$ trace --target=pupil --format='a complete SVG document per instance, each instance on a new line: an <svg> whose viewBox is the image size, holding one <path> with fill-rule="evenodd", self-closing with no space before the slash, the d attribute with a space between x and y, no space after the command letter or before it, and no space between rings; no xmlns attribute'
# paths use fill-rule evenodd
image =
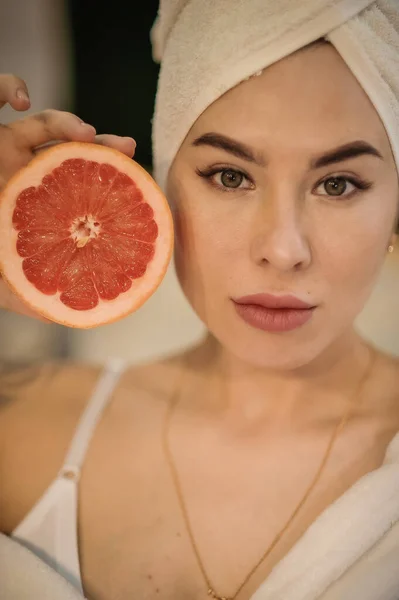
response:
<svg viewBox="0 0 399 600"><path fill-rule="evenodd" d="M231 170L227 170L222 172L221 178L222 184L226 187L235 188L239 187L242 181L242 177L243 177L241 174Z"/></svg>
<svg viewBox="0 0 399 600"><path fill-rule="evenodd" d="M325 185L328 192L332 195L341 195L345 192L346 188L346 181L342 178L332 178L328 180L327 180Z"/></svg>

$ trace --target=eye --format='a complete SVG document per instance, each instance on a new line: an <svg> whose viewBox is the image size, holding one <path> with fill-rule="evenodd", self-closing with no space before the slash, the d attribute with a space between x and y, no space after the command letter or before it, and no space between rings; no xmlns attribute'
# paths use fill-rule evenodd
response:
<svg viewBox="0 0 399 600"><path fill-rule="evenodd" d="M219 183L218 179L220 178L220 184L225 187L234 188L238 188L243 183L244 177L242 173L236 171L230 170L226 170L216 174L215 180Z"/></svg>
<svg viewBox="0 0 399 600"><path fill-rule="evenodd" d="M197 169L197 174L209 181L210 184L224 191L239 189L253 189L253 184L245 174L239 170L228 168L223 169L219 168L211 168L211 169L202 171L202 170Z"/></svg>
<svg viewBox="0 0 399 600"><path fill-rule="evenodd" d="M334 176L324 180L318 185L316 189L322 187L326 193L319 193L323 196L340 197L347 197L353 195L354 190L365 190L370 188L372 184L369 182L348 177L340 176Z"/></svg>

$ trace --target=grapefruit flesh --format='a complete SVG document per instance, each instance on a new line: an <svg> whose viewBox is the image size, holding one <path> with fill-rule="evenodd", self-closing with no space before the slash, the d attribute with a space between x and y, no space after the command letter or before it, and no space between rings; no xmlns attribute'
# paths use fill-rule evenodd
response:
<svg viewBox="0 0 399 600"><path fill-rule="evenodd" d="M0 198L0 269L3 277L17 295L34 310L47 318L71 327L93 327L117 320L139 308L156 289L163 278L170 260L173 242L173 227L171 214L166 199L150 175L134 161L117 151L93 144L69 142L55 146L39 155L9 181Z"/></svg>

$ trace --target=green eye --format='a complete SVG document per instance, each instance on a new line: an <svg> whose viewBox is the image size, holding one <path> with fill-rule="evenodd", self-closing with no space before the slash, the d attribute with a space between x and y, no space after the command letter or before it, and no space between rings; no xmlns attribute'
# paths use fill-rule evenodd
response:
<svg viewBox="0 0 399 600"><path fill-rule="evenodd" d="M350 198L358 192L365 191L369 189L373 186L372 182L342 175L331 176L319 183L316 188L316 192L318 195L332 198L341 198L343 199Z"/></svg>
<svg viewBox="0 0 399 600"><path fill-rule="evenodd" d="M236 190L243 191L255 189L255 185L249 176L240 170L234 168L224 167L214 167L204 170L196 169L196 173L207 181L211 185L218 190L224 192L232 192Z"/></svg>
<svg viewBox="0 0 399 600"><path fill-rule="evenodd" d="M346 192L348 186L348 182L345 178L339 177L329 178L329 179L325 180L323 184L326 191L329 195L340 196Z"/></svg>
<svg viewBox="0 0 399 600"><path fill-rule="evenodd" d="M239 188L242 183L244 179L243 174L237 171L231 170L225 170L220 172L220 179L221 183L224 187L233 188Z"/></svg>

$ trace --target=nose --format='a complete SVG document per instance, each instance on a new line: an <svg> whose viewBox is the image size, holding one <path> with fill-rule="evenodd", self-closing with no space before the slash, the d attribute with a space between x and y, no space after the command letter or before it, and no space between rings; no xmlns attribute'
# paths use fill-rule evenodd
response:
<svg viewBox="0 0 399 600"><path fill-rule="evenodd" d="M273 198L262 198L253 222L253 234L251 238L251 257L256 263L264 265L268 264L277 270L287 272L291 270L303 269L309 266L311 262L311 248L306 231L306 212L304 208L305 201L296 197L294 193L285 191L285 193L275 194Z"/></svg>

